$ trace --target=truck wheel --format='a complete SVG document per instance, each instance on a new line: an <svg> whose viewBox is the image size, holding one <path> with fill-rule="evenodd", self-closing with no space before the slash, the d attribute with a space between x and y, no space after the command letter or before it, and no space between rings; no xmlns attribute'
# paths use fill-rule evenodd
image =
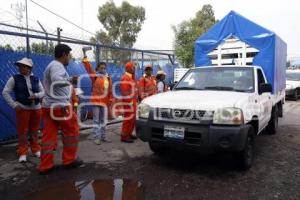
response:
<svg viewBox="0 0 300 200"><path fill-rule="evenodd" d="M239 152L236 153L236 157L239 165L239 168L242 170L246 170L250 169L253 163L254 153L254 132L252 127L250 127L248 133L246 140L245 146L243 150Z"/></svg>
<svg viewBox="0 0 300 200"><path fill-rule="evenodd" d="M272 110L271 118L268 124L267 129L267 133L272 135L276 134L278 126L278 108L276 104Z"/></svg>
<svg viewBox="0 0 300 200"><path fill-rule="evenodd" d="M293 97L293 98L296 102L298 99L298 89L295 89Z"/></svg>
<svg viewBox="0 0 300 200"><path fill-rule="evenodd" d="M163 155L166 151L166 149L160 145L152 141L149 141L149 146L152 151L156 154L159 155Z"/></svg>

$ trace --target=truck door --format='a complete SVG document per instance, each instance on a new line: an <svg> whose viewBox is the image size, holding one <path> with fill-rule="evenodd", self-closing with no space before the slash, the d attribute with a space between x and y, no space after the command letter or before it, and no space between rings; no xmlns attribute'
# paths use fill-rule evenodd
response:
<svg viewBox="0 0 300 200"><path fill-rule="evenodd" d="M271 97L271 93L266 93L260 94L258 93L259 114L259 130L261 130L266 126L267 126L271 116L272 104ZM259 91L259 88L260 84L266 83L266 80L263 73L261 69L257 69L257 91Z"/></svg>

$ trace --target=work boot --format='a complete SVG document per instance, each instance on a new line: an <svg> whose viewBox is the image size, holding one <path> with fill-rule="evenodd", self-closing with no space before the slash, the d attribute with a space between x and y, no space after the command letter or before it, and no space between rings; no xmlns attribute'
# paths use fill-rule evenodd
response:
<svg viewBox="0 0 300 200"><path fill-rule="evenodd" d="M132 140L136 140L137 138L137 137L133 135L130 137Z"/></svg>
<svg viewBox="0 0 300 200"><path fill-rule="evenodd" d="M101 142L107 143L111 143L112 141L106 138L103 138L102 137Z"/></svg>
<svg viewBox="0 0 300 200"><path fill-rule="evenodd" d="M122 138L121 142L128 143L134 143L134 140L130 138L130 139L123 140Z"/></svg>
<svg viewBox="0 0 300 200"><path fill-rule="evenodd" d="M96 145L101 145L101 140L99 139L95 139L94 142Z"/></svg>
<svg viewBox="0 0 300 200"><path fill-rule="evenodd" d="M54 171L54 169L58 168L55 166L51 168L46 170L42 171L39 172L40 175L47 175L52 172Z"/></svg>
<svg viewBox="0 0 300 200"><path fill-rule="evenodd" d="M72 162L72 163L65 165L64 166L65 169L70 169L80 167L83 163L83 161L81 159L77 158L77 159Z"/></svg>
<svg viewBox="0 0 300 200"><path fill-rule="evenodd" d="M25 155L21 155L19 158L19 163L23 163L27 162L27 156Z"/></svg>

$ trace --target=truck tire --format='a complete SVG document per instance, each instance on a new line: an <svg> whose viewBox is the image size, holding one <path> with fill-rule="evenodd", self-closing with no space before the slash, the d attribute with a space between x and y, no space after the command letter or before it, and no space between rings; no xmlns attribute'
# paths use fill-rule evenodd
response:
<svg viewBox="0 0 300 200"><path fill-rule="evenodd" d="M298 90L300 89L296 88L293 95L293 100L296 101L298 100L298 94L299 96Z"/></svg>
<svg viewBox="0 0 300 200"><path fill-rule="evenodd" d="M276 134L278 126L278 109L277 105L275 105L272 110L271 118L268 124L267 129L267 133L271 135L272 135Z"/></svg>
<svg viewBox="0 0 300 200"><path fill-rule="evenodd" d="M166 151L166 149L158 144L152 141L149 141L149 146L152 151L153 152L158 155L163 155Z"/></svg>
<svg viewBox="0 0 300 200"><path fill-rule="evenodd" d="M251 126L248 131L244 149L241 151L236 153L236 156L235 156L238 162L239 168L240 169L245 171L251 168L252 164L253 164L254 152L254 143L255 139L254 134L254 130L252 126Z"/></svg>

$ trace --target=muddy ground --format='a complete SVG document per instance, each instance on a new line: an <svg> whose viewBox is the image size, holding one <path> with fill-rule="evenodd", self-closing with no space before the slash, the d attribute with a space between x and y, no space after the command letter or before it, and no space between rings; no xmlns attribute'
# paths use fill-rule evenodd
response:
<svg viewBox="0 0 300 200"><path fill-rule="evenodd" d="M225 199L251 199L255 200L280 199L300 199L300 102L288 101L284 107L284 118L279 121L279 132L275 135L260 134L256 139L256 155L253 167L245 172L238 170L237 164L231 155L201 156L189 153L170 152L166 157L158 157L151 152L147 144L139 141L134 144L124 144L119 142L120 124L109 126L108 135L114 143L97 146L88 138L89 130L82 131L81 136L79 155L86 163L78 169L66 170L60 167L50 175L40 176L37 171L38 159L30 157L28 164L19 164L15 153L16 144L0 146L0 199L137 199L210 199L214 200ZM61 143L56 154L56 164L60 166Z"/></svg>

